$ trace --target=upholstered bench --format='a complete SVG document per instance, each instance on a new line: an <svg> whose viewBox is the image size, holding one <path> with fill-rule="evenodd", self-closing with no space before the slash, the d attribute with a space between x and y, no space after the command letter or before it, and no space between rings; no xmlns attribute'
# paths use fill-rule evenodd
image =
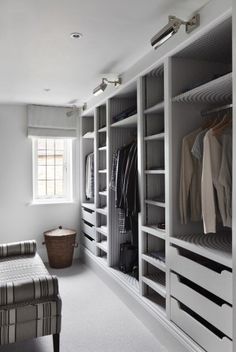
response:
<svg viewBox="0 0 236 352"><path fill-rule="evenodd" d="M5 244L0 245L0 345L9 344L28 339L49 335L53 335L54 352L59 352L59 339L61 327L61 300L59 295L57 278L49 274L38 254L36 252L36 241L26 241L17 243Z"/></svg>

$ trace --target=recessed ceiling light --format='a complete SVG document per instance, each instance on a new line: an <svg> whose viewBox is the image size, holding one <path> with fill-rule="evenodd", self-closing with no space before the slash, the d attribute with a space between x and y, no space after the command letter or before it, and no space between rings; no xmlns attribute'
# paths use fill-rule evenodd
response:
<svg viewBox="0 0 236 352"><path fill-rule="evenodd" d="M44 91L47 92L51 91L51 89L49 88L45 88Z"/></svg>
<svg viewBox="0 0 236 352"><path fill-rule="evenodd" d="M83 35L83 34L78 32L74 32L70 34L70 37L74 39L80 39Z"/></svg>

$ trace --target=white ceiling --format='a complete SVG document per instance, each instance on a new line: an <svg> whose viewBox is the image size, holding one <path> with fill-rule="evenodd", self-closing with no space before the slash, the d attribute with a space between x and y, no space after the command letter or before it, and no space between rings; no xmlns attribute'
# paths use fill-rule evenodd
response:
<svg viewBox="0 0 236 352"><path fill-rule="evenodd" d="M54 105L65 105L78 98L76 105L88 100L91 96L93 88L100 83L100 77L110 73L120 74L126 70L151 49L149 40L166 23L169 13L187 19L196 10L203 6L209 0L49 0L0 0L0 103L30 103ZM82 32L84 37L79 40L70 39L70 33L75 31ZM45 92L44 88L50 88L51 92Z"/></svg>

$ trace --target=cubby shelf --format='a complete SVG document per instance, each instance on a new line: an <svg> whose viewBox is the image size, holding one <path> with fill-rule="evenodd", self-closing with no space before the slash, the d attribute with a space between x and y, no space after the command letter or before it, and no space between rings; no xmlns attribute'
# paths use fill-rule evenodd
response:
<svg viewBox="0 0 236 352"><path fill-rule="evenodd" d="M101 249L105 252L107 253L108 251L108 242L104 240L105 241L98 242L96 243L97 247Z"/></svg>
<svg viewBox="0 0 236 352"><path fill-rule="evenodd" d="M142 276L142 281L147 285L152 288L152 289L163 297L165 298L166 296L165 277L165 273L161 272L157 274L151 274L144 276Z"/></svg>
<svg viewBox="0 0 236 352"><path fill-rule="evenodd" d="M108 149L106 148L108 147L104 146L97 149L100 151L106 151Z"/></svg>
<svg viewBox="0 0 236 352"><path fill-rule="evenodd" d="M161 169L148 169L150 170L145 170L145 174L165 174L165 170Z"/></svg>
<svg viewBox="0 0 236 352"><path fill-rule="evenodd" d="M98 133L107 132L107 127L106 126L101 128L97 131L100 132Z"/></svg>
<svg viewBox="0 0 236 352"><path fill-rule="evenodd" d="M107 208L98 208L97 207L96 212L103 215L107 215Z"/></svg>
<svg viewBox="0 0 236 352"><path fill-rule="evenodd" d="M166 239L166 235L165 230L159 229L153 225L146 225L141 227L143 232L145 232L154 236L160 238L164 240Z"/></svg>
<svg viewBox="0 0 236 352"><path fill-rule="evenodd" d="M143 139L146 141L159 140L164 140L165 136L165 135L164 131L163 133L160 133L152 135L147 136Z"/></svg>
<svg viewBox="0 0 236 352"><path fill-rule="evenodd" d="M106 174L107 173L107 169L102 169L97 171L99 172L97 173Z"/></svg>
<svg viewBox="0 0 236 352"><path fill-rule="evenodd" d="M162 296L158 295L155 292L155 296L154 294L150 294L146 296L143 297L144 303L145 301L147 305L159 315L166 317L166 310L164 305L163 304L163 299L165 302L165 300Z"/></svg>
<svg viewBox="0 0 236 352"><path fill-rule="evenodd" d="M96 231L103 235L107 237L108 233L107 232L107 226L100 226L102 227L98 227L97 226Z"/></svg>
<svg viewBox="0 0 236 352"><path fill-rule="evenodd" d="M147 114L153 114L161 112L165 111L164 110L164 101L160 102L144 110L144 113Z"/></svg>
<svg viewBox="0 0 236 352"><path fill-rule="evenodd" d="M83 136L84 139L94 139L95 137L95 132L94 131L92 132L88 132L85 134Z"/></svg>
<svg viewBox="0 0 236 352"><path fill-rule="evenodd" d="M108 194L108 192L106 191L103 191L99 192L99 195L103 196L107 196Z"/></svg>
<svg viewBox="0 0 236 352"><path fill-rule="evenodd" d="M112 124L111 127L127 128L131 128L137 126L137 119L138 115L136 114L131 116L130 116L124 119L119 121Z"/></svg>
<svg viewBox="0 0 236 352"><path fill-rule="evenodd" d="M164 202L160 202L153 200L146 199L145 202L145 204L152 205L165 208L165 206L166 206Z"/></svg>
<svg viewBox="0 0 236 352"><path fill-rule="evenodd" d="M213 104L228 103L232 101L232 72L213 80L198 87L183 93L177 96L172 99L173 102L186 103L206 103Z"/></svg>
<svg viewBox="0 0 236 352"><path fill-rule="evenodd" d="M170 242L178 246L186 249L193 252L224 265L228 267L232 268L232 238L231 234L227 233L220 233L218 234L199 234L179 235L174 237L170 237Z"/></svg>
<svg viewBox="0 0 236 352"><path fill-rule="evenodd" d="M147 262L152 265L161 270L164 272L166 271L166 264L162 261L154 257L149 254L142 254L142 259L146 262Z"/></svg>

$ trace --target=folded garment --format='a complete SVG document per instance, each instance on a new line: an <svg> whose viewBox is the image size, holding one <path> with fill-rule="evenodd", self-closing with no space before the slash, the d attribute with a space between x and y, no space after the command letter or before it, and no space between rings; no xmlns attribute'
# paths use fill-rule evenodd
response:
<svg viewBox="0 0 236 352"><path fill-rule="evenodd" d="M32 240L28 241L17 242L8 244L1 244L0 247L0 258L2 258L12 256L24 255L28 255L32 254L32 255L36 253L36 241Z"/></svg>
<svg viewBox="0 0 236 352"><path fill-rule="evenodd" d="M150 254L151 256L164 262L165 262L165 252L163 251L152 251L154 252L150 252Z"/></svg>
<svg viewBox="0 0 236 352"><path fill-rule="evenodd" d="M137 113L137 106L133 106L123 111L117 115L113 117L113 122L117 122L124 119Z"/></svg>

